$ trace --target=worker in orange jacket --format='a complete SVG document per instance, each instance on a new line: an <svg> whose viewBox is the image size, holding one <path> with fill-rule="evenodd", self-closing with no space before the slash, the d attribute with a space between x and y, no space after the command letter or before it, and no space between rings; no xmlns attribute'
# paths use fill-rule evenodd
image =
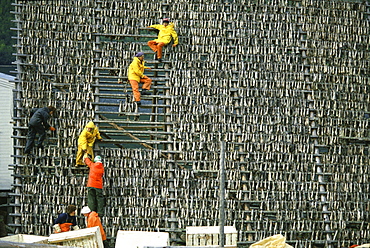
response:
<svg viewBox="0 0 370 248"><path fill-rule="evenodd" d="M99 216L95 211L91 211L89 207L88 206L84 206L81 211L81 215L82 213L86 218L86 227L88 228L92 227L99 226L103 242L104 241L106 240L106 235L102 225L101 220Z"/></svg>
<svg viewBox="0 0 370 248"><path fill-rule="evenodd" d="M146 67L145 65L144 56L144 52L140 52L135 55L135 56L132 62L129 67L128 72L128 79L131 85L135 101L138 105L141 105L141 95L150 95L149 91L151 87L152 81L150 78L145 75L144 74L144 69L151 69L150 67ZM139 83L143 83L142 90L141 94L139 91Z"/></svg>
<svg viewBox="0 0 370 248"><path fill-rule="evenodd" d="M88 180L87 184L88 196L88 205L91 210L97 212L99 216L103 216L104 212L104 207L103 186L103 182L104 166L102 162L101 156L96 156L93 163L90 158L85 153L84 158L85 164L90 168Z"/></svg>
<svg viewBox="0 0 370 248"><path fill-rule="evenodd" d="M84 166L83 158L84 154L89 154L93 160L94 158L93 147L96 139L100 140L101 142L102 138L99 131L99 130L92 121L89 121L79 136L78 141L78 149L76 159L76 166Z"/></svg>
<svg viewBox="0 0 370 248"><path fill-rule="evenodd" d="M178 44L178 36L175 30L174 29L174 24L169 22L171 21L167 18L163 18L163 24L158 24L149 26L149 28L154 28L158 30L159 30L158 37L157 39L149 41L148 45L155 53L156 51L156 58L160 63L162 60L162 48L171 42L172 38L174 40L173 47L176 47Z"/></svg>

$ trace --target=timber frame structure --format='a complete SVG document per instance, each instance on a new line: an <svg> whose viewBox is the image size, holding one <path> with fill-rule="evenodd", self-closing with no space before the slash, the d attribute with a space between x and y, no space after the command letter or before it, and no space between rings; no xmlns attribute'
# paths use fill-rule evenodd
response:
<svg viewBox="0 0 370 248"><path fill-rule="evenodd" d="M87 169L74 167L78 135L88 121L93 120L99 127L104 141L96 143L95 152L103 157L105 166L104 189L106 200L105 214L102 219L108 237L113 242L117 230L169 231L172 245L185 245L185 226L213 226L219 224L219 180L220 140L226 143L226 180L225 225L235 226L238 231L238 247L246 247L261 239L281 232L294 247L337 247L368 242L370 194L368 146L370 32L369 1L259 0L238 0L234 1L202 0L176 1L55 0L26 1L14 0L17 78L14 94L14 164L10 165L14 177L12 225L19 233L50 235L53 218L69 204L86 205L86 191ZM26 139L30 109L50 105L57 107L57 113L51 121L58 131L49 134L43 150L33 150L34 156L24 156L23 151ZM146 65L152 68L144 73L153 79L152 95L144 96L140 108L132 100L131 88L127 81L126 71L135 53L145 51ZM160 64L146 44L157 36L147 26L161 22L163 16L172 19L180 38L178 47L166 46L164 52L164 61Z"/></svg>

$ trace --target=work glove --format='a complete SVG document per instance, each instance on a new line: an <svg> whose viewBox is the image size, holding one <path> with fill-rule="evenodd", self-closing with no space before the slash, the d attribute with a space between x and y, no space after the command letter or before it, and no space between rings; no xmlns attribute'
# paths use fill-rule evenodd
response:
<svg viewBox="0 0 370 248"><path fill-rule="evenodd" d="M78 230L80 229L78 225L74 225L76 226L72 226L72 229L73 231Z"/></svg>
<svg viewBox="0 0 370 248"><path fill-rule="evenodd" d="M49 127L49 130L53 131L57 130L53 127Z"/></svg>
<svg viewBox="0 0 370 248"><path fill-rule="evenodd" d="M54 233L60 233L61 232L61 228L60 228L59 224L56 224L52 226L54 231Z"/></svg>

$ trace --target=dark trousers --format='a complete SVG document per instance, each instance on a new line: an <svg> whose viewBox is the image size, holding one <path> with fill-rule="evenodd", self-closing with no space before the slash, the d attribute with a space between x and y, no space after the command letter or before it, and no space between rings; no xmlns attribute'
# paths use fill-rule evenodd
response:
<svg viewBox="0 0 370 248"><path fill-rule="evenodd" d="M91 187L87 187L88 191L88 206L92 212L93 211L94 211L98 213L100 217L102 217L104 213L104 203L103 190L101 189Z"/></svg>
<svg viewBox="0 0 370 248"><path fill-rule="evenodd" d="M31 150L33 148L37 132L39 134L39 138L36 145L39 147L40 146L42 146L43 142L44 141L46 137L46 133L44 127L42 126L36 126L30 125L28 130L26 147L25 148L25 153L29 153Z"/></svg>

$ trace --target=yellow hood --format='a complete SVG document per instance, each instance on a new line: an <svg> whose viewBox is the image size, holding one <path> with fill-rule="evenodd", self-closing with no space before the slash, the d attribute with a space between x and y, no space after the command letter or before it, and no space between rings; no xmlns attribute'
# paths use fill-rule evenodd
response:
<svg viewBox="0 0 370 248"><path fill-rule="evenodd" d="M94 130L95 126L94 123L92 121L88 122L88 124L84 127L87 128L93 128Z"/></svg>

